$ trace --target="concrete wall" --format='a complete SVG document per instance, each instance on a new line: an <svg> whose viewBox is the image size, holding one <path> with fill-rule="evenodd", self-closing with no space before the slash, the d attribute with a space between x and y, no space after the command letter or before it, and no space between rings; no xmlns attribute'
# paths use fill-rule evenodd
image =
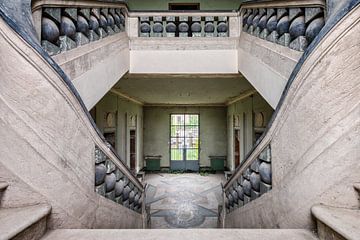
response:
<svg viewBox="0 0 360 240"><path fill-rule="evenodd" d="M131 38L130 45L131 49L130 54L130 73L154 73L163 74L167 73L171 74L178 73L216 74L225 73L238 73L237 58L237 38L210 38L206 39L192 38L183 39L175 38L159 38L153 39L135 38Z"/></svg>
<svg viewBox="0 0 360 240"><path fill-rule="evenodd" d="M200 166L210 166L209 155L226 155L227 151L226 126L226 107L144 107L144 155L162 155L161 166L166 167L170 166L169 158L170 114L175 113L195 113L200 114L200 146L201 150L200 155Z"/></svg>
<svg viewBox="0 0 360 240"><path fill-rule="evenodd" d="M106 125L106 117L107 113L116 113L116 149L122 161L126 162L127 165L130 166L130 134L130 116L137 116L137 128L136 126L137 134L137 143L136 147L137 151L136 166L136 170L139 171L143 166L143 108L141 105L134 103L119 96L110 92L105 95L95 107L96 111L96 123L100 130L100 131L104 132Z"/></svg>
<svg viewBox="0 0 360 240"><path fill-rule="evenodd" d="M264 127L268 124L273 112L273 110L269 104L257 93L252 96L235 103L231 104L228 108L227 114L228 128L228 168L232 170L236 169L235 168L234 151L234 127L240 130L240 162L244 162L245 157L252 148L255 142L254 123L254 115L257 113L262 113L264 117ZM234 126L234 118L236 115L239 119L239 126Z"/></svg>
<svg viewBox="0 0 360 240"><path fill-rule="evenodd" d="M171 3L200 3L200 10L236 10L240 7L241 0L201 0L193 1L195 0L156 0L152 1L144 0L130 0L129 2L128 0L128 5L131 10L169 10L168 4Z"/></svg>
<svg viewBox="0 0 360 240"><path fill-rule="evenodd" d="M2 202L8 207L24 206L29 203L30 191L36 192L30 196L42 195L39 201L45 201L52 206L52 212L49 218L49 228L140 228L142 224L142 216L95 193L95 145L101 146L106 152L106 146L96 132L76 97L54 69L31 47L0 19L0 41L1 55L7 58L0 58L0 76L1 80L0 89L0 135L5 137L0 138L1 165L6 167L11 179L9 190L18 188L17 194L17 201L11 201L12 197L5 197L10 201ZM22 191L23 186L22 181L28 185L29 189ZM114 156L109 153L111 157L115 161ZM124 219L118 216L127 216Z"/></svg>
<svg viewBox="0 0 360 240"><path fill-rule="evenodd" d="M107 93L130 68L129 63L130 62L129 43L126 33L119 33L101 40L91 43L57 55L53 57L63 70L72 80L87 108L90 109Z"/></svg>
<svg viewBox="0 0 360 240"><path fill-rule="evenodd" d="M358 36L360 29L360 9L358 5L353 11L344 18L325 36L308 57L295 77L271 127L263 140L251 156L256 156L267 144L271 142L273 187L270 192L227 215L226 228L315 228L310 209L313 205L321 203L332 206L357 209L359 205L358 194L354 189L353 184L359 181L360 163L360 137L360 77L360 54L360 40Z"/></svg>
<svg viewBox="0 0 360 240"><path fill-rule="evenodd" d="M241 31L238 52L238 69L271 106L275 109L279 101L288 79L296 64L301 57L302 53L280 45L266 41Z"/></svg>

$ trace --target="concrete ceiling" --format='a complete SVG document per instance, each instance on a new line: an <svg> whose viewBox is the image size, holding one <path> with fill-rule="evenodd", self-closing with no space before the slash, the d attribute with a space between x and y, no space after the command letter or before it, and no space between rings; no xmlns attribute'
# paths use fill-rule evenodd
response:
<svg viewBox="0 0 360 240"><path fill-rule="evenodd" d="M148 105L223 105L235 98L254 90L248 81L241 74L215 75L149 75L127 74L115 85L114 90L117 92Z"/></svg>

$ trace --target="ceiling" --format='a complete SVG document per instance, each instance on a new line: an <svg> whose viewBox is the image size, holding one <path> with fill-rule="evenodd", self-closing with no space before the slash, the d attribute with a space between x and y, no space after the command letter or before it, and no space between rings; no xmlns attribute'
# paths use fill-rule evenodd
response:
<svg viewBox="0 0 360 240"><path fill-rule="evenodd" d="M240 74L216 75L159 75L127 74L114 86L114 90L117 92L148 105L224 105L229 101L253 89L249 82Z"/></svg>

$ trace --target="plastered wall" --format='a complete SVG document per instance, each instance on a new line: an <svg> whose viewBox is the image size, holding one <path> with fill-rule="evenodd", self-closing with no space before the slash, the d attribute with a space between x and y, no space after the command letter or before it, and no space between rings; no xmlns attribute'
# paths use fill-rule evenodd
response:
<svg viewBox="0 0 360 240"><path fill-rule="evenodd" d="M143 146L143 107L140 105L132 102L120 97L110 92L104 96L96 106L96 123L99 128L104 133L107 129L106 117L107 113L116 113L116 150L119 155L123 161L125 161L128 166L130 166L130 157L129 132L131 127L130 120L130 116L136 116L137 133L136 135L137 141L136 150L136 170L139 171L143 166L143 152L142 154Z"/></svg>
<svg viewBox="0 0 360 240"><path fill-rule="evenodd" d="M228 169L235 170L234 149L234 127L240 130L240 162L244 161L246 155L252 148L255 142L254 121L254 115L261 112L264 117L264 122L263 126L265 127L268 123L272 115L273 110L269 104L257 93L252 96L232 104L228 107L227 118L227 122L228 130L227 128L228 138ZM234 124L234 119L235 115L239 117L239 124Z"/></svg>

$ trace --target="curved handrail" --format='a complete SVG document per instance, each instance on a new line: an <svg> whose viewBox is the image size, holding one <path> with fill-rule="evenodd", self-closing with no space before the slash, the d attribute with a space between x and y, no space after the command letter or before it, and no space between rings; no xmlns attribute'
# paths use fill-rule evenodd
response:
<svg viewBox="0 0 360 240"><path fill-rule="evenodd" d="M135 186L142 192L144 192L144 188L142 184L132 173L128 167L120 159L120 158L114 149L108 145L103 135L98 128L95 123L76 89L69 78L59 66L41 46L38 39L32 20L32 15L31 0L14 0L10 1L4 0L0 0L0 17L23 39L41 56L60 77L61 79L78 101L81 106L82 112L92 127L92 130L97 134L93 135L95 137L94 142L99 142L98 147L118 166ZM102 3L111 2L115 2L110 0L108 1L102 1ZM123 2L121 2L121 6L123 6Z"/></svg>
<svg viewBox="0 0 360 240"><path fill-rule="evenodd" d="M283 92L278 105L267 126L265 131L250 151L246 156L244 161L235 169L234 173L228 180L224 185L224 192L230 188L237 178L239 178L245 169L255 160L257 155L264 149L271 140L271 137L264 143L265 136L269 134L269 130L273 127L273 123L284 106L285 100L294 80L298 74L302 66L309 56L315 50L317 46L341 19L345 17L347 13L348 13L358 5L360 4L360 0L349 0L338 3L341 5L337 7L337 12L335 12L329 16L325 25L317 36L305 51L301 58L295 67L289 79ZM250 1L253 2L270 2L265 0L259 1Z"/></svg>

